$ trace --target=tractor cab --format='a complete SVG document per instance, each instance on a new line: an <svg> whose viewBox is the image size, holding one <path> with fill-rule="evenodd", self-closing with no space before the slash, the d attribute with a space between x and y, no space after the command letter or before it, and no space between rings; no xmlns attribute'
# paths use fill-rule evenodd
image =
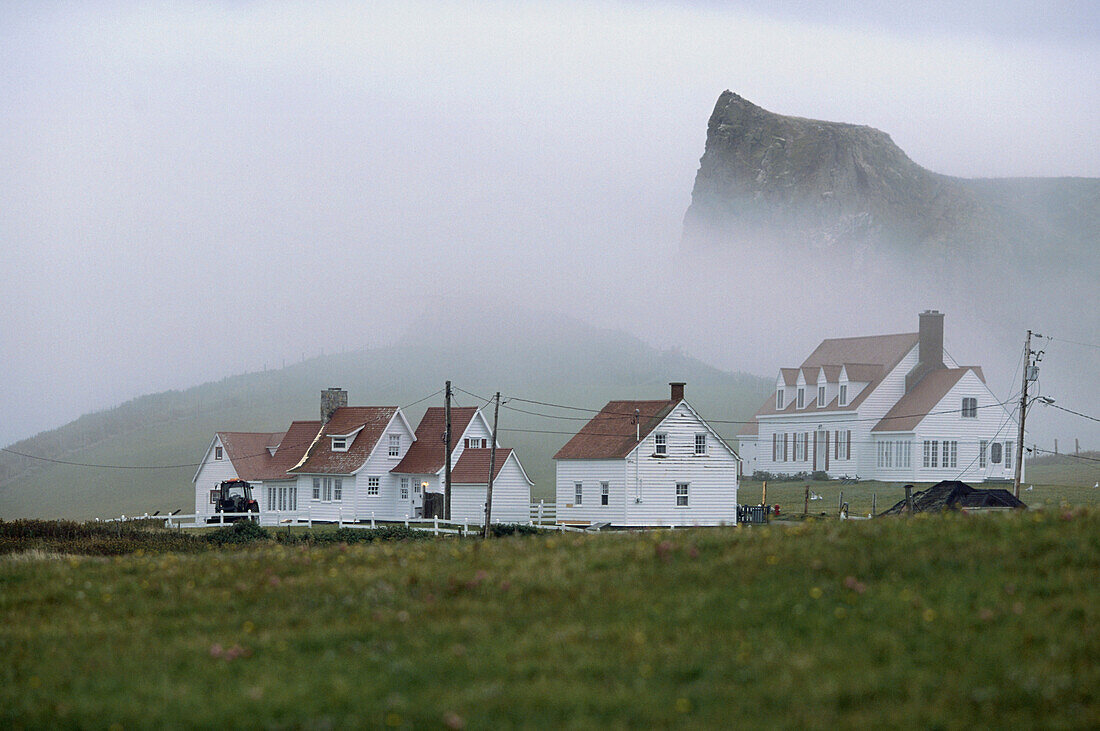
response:
<svg viewBox="0 0 1100 731"><path fill-rule="evenodd" d="M254 513L258 517L259 508L257 501L253 499L251 486L248 482L238 479L230 479L222 482L211 491L211 501L214 505L215 514L222 513ZM212 523L231 522L243 519L256 519L252 516L228 515L223 517L216 515L208 520Z"/></svg>

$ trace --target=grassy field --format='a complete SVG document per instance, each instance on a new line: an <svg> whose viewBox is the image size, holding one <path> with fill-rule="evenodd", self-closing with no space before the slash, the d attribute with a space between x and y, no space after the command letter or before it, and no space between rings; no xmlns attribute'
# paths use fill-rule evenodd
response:
<svg viewBox="0 0 1100 731"><path fill-rule="evenodd" d="M161 552L99 558L38 551L0 557L0 723L6 727L85 726L469 727L512 726L560 727L899 726L1097 726L1100 711L1100 512L1047 510L1008 515L931 517L853 522L811 521L793 526L593 535L518 536L486 542L456 539L321 546L256 543L191 553Z"/></svg>

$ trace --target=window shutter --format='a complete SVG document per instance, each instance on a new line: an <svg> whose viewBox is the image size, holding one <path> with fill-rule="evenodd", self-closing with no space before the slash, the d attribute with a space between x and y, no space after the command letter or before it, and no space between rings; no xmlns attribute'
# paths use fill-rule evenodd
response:
<svg viewBox="0 0 1100 731"><path fill-rule="evenodd" d="M786 462L788 461L788 434L784 432L783 439L783 461Z"/></svg>
<svg viewBox="0 0 1100 731"><path fill-rule="evenodd" d="M834 433L834 459L840 459L839 448L839 431Z"/></svg>
<svg viewBox="0 0 1100 731"><path fill-rule="evenodd" d="M851 457L851 431L847 429L846 436L846 452L845 459L850 461Z"/></svg>

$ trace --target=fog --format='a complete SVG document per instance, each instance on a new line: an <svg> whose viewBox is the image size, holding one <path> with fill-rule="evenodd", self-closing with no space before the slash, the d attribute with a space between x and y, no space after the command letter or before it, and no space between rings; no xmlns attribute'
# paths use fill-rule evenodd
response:
<svg viewBox="0 0 1100 731"><path fill-rule="evenodd" d="M445 318L477 318L447 307L453 301L524 305L631 332L660 347L678 347L720 367L767 375L800 363L821 338L915 330L919 309L947 310L947 347L960 362L983 364L997 394L1007 397L1025 328L1096 344L1096 297L1086 283L1082 305L1092 316L1046 323L1022 293L1008 293L1003 321L962 292L901 292L894 282L775 276L782 268L764 258L700 262L680 254L680 233L714 101L727 88L777 113L866 124L885 130L919 165L959 176L1100 176L1100 13L1094 3L1066 3L1041 12L1022 2L981 5L976 13L942 1L900 15L869 2L804 13L800 3L402 3L5 4L0 10L0 298L0 442L5 444L135 396L298 361L304 357L389 343L426 312ZM1050 353L1047 362L1067 387L1100 378L1095 351L1083 346ZM1088 423L1052 422L1035 439L1094 435ZM1037 281L1035 293L1062 283ZM964 333L980 322L982 338Z"/></svg>

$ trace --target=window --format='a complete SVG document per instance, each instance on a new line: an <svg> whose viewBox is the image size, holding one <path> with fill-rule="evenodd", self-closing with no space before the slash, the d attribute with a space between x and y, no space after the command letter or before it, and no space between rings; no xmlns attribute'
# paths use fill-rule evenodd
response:
<svg viewBox="0 0 1100 731"><path fill-rule="evenodd" d="M297 511L297 485L292 485L286 488L286 510Z"/></svg>
<svg viewBox="0 0 1100 731"><path fill-rule="evenodd" d="M601 505L605 506L609 505L609 481L601 481Z"/></svg>
<svg viewBox="0 0 1100 731"><path fill-rule="evenodd" d="M379 493L380 481L380 477L376 476L369 476L367 484L367 494L370 495L377 496Z"/></svg>
<svg viewBox="0 0 1100 731"><path fill-rule="evenodd" d="M654 436L655 455L666 456L668 451L667 438L667 434L659 433Z"/></svg>
<svg viewBox="0 0 1100 731"><path fill-rule="evenodd" d="M773 432L772 447L772 461L774 462L778 461L777 451L778 449L778 434Z"/></svg>
<svg viewBox="0 0 1100 731"><path fill-rule="evenodd" d="M332 478L327 477L322 479L322 502L332 502L332 495L333 483Z"/></svg>
<svg viewBox="0 0 1100 731"><path fill-rule="evenodd" d="M900 441L896 443L895 466L901 468L910 468L910 442L902 442Z"/></svg>
<svg viewBox="0 0 1100 731"><path fill-rule="evenodd" d="M414 494L420 495L427 490L428 484L427 482L421 482L414 485Z"/></svg>
<svg viewBox="0 0 1100 731"><path fill-rule="evenodd" d="M839 392L838 401L840 406L843 406L847 404L847 387L846 383L839 386Z"/></svg>
<svg viewBox="0 0 1100 731"><path fill-rule="evenodd" d="M797 408L804 408L805 402L805 390L802 386L797 389Z"/></svg>
<svg viewBox="0 0 1100 731"><path fill-rule="evenodd" d="M939 442L934 439L931 443L931 467L934 468L938 467L938 454Z"/></svg>
<svg viewBox="0 0 1100 731"><path fill-rule="evenodd" d="M464 447L469 448L485 448L487 439L483 438L465 438L464 441Z"/></svg>
<svg viewBox="0 0 1100 731"><path fill-rule="evenodd" d="M341 436L339 437L332 437L332 451L347 451L347 440L346 436Z"/></svg>
<svg viewBox="0 0 1100 731"><path fill-rule="evenodd" d="M927 440L923 442L923 459L922 466L925 468L929 468L931 465L930 453L931 454L930 448L931 442Z"/></svg>
<svg viewBox="0 0 1100 731"><path fill-rule="evenodd" d="M333 483L333 501L342 501L342 478L334 478Z"/></svg>
<svg viewBox="0 0 1100 731"><path fill-rule="evenodd" d="M275 497L276 493L276 489L273 487L267 487L267 502L265 506L265 510L272 510L276 509L276 499Z"/></svg>
<svg viewBox="0 0 1100 731"><path fill-rule="evenodd" d="M398 457L400 453L401 439L400 435L389 435L389 442L388 457Z"/></svg>
<svg viewBox="0 0 1100 731"><path fill-rule="evenodd" d="M979 468L986 468L987 464L987 460L988 440L981 440L979 443Z"/></svg>
<svg viewBox="0 0 1100 731"><path fill-rule="evenodd" d="M965 418L976 418L977 414L977 399L972 397L967 397L962 399L961 415Z"/></svg>
<svg viewBox="0 0 1100 731"><path fill-rule="evenodd" d="M818 391L817 404L819 408L826 406L826 390L825 386L819 386Z"/></svg>
<svg viewBox="0 0 1100 731"><path fill-rule="evenodd" d="M676 483L676 507L684 507L688 506L688 491L689 483Z"/></svg>
<svg viewBox="0 0 1100 731"><path fill-rule="evenodd" d="M1004 448L1004 463L1005 469L1013 469L1013 441L1006 441Z"/></svg>
<svg viewBox="0 0 1100 731"><path fill-rule="evenodd" d="M776 409L779 410L783 409L784 405L784 389L777 389L776 396Z"/></svg>
<svg viewBox="0 0 1100 731"><path fill-rule="evenodd" d="M583 491L581 482L575 482L574 485L575 492L574 505L581 505L583 501Z"/></svg>
<svg viewBox="0 0 1100 731"><path fill-rule="evenodd" d="M958 441L943 441L943 467L956 468L957 466L957 453Z"/></svg>
<svg viewBox="0 0 1100 731"><path fill-rule="evenodd" d="M321 479L316 477L312 481L312 500L321 500Z"/></svg>
<svg viewBox="0 0 1100 731"><path fill-rule="evenodd" d="M1000 464L1002 460L1002 446L1000 442L993 442L990 446L990 462L993 464Z"/></svg>
<svg viewBox="0 0 1100 731"><path fill-rule="evenodd" d="M694 451L695 455L707 455L707 433L697 433L695 436Z"/></svg>
<svg viewBox="0 0 1100 731"><path fill-rule="evenodd" d="M400 499L404 501L409 499L409 477L400 477Z"/></svg>
<svg viewBox="0 0 1100 731"><path fill-rule="evenodd" d="M215 446L215 460L223 460L223 447L219 446Z"/></svg>

